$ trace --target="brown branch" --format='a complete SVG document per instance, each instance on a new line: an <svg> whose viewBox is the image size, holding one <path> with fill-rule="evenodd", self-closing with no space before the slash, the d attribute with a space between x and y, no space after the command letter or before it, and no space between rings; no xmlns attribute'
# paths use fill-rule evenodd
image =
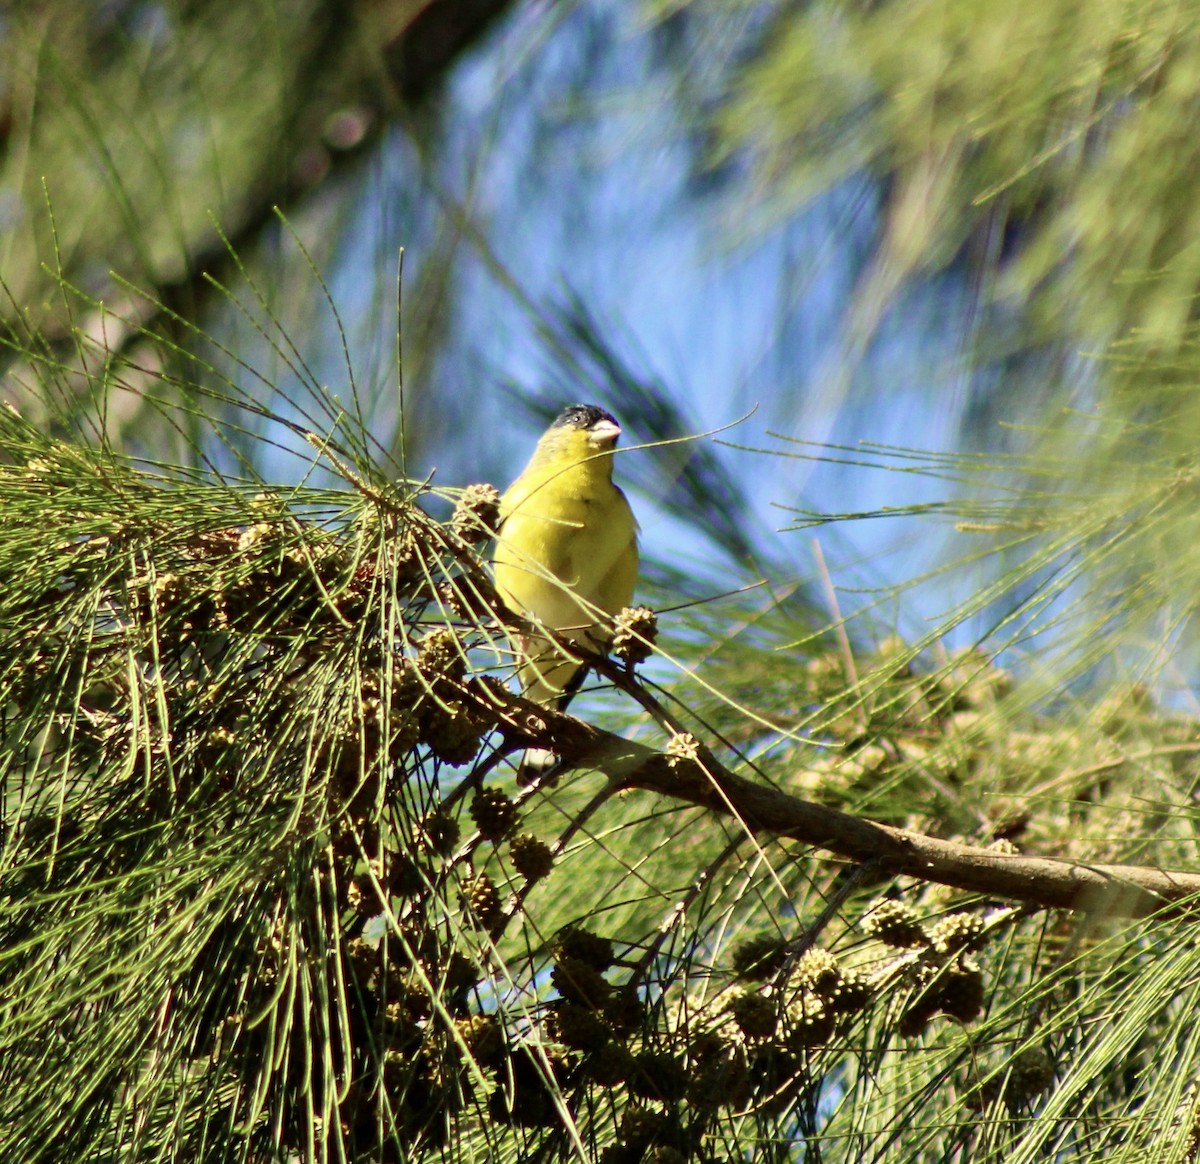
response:
<svg viewBox="0 0 1200 1164"><path fill-rule="evenodd" d="M702 745L691 755L670 755L597 728L571 716L513 696L500 715L508 744L546 747L548 742L567 765L603 771L621 789L642 789L737 819L749 833L787 837L857 862L872 862L894 875L906 875L968 891L1049 908L1061 908L1115 917L1138 917L1176 907L1175 912L1195 908L1189 898L1200 897L1200 874L1129 865L1096 864L1023 854L1013 855L931 837L914 831L880 824L791 795L730 772Z"/></svg>
<svg viewBox="0 0 1200 1164"><path fill-rule="evenodd" d="M127 356L156 326L172 329L182 343L189 336L178 320L195 320L219 287L236 278L237 255L247 253L281 211L286 214L313 189L371 157L391 125L433 98L459 58L482 40L513 6L511 0L368 0L348 15L344 5L327 0L315 10L311 48L295 66L291 87L295 100L280 131L278 154L263 157L259 169L231 199L232 207L223 214L219 231L207 227L185 241L182 269L169 273L125 272L145 290L131 293L122 282L110 280L91 296L105 305L85 313L80 326L94 362L101 364L113 355ZM37 322L45 341L66 346L67 372L78 372L82 384L95 368L75 367L69 349L78 321L50 316ZM5 145L7 106L0 95L0 150ZM93 257L93 266L121 265L110 254ZM342 134L330 129L340 115L346 117L347 129Z"/></svg>

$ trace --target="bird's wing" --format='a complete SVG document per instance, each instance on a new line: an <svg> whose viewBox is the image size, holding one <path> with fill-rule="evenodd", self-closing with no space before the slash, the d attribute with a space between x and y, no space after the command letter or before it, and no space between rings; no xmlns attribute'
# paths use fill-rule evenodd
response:
<svg viewBox="0 0 1200 1164"><path fill-rule="evenodd" d="M613 486L620 499L619 511L622 506L625 514L617 514L617 520L625 532L624 545L598 580L594 602L609 615L615 614L631 603L636 583L639 564L637 525L622 491Z"/></svg>
<svg viewBox="0 0 1200 1164"><path fill-rule="evenodd" d="M601 637L587 632L595 625L598 610L612 615L630 602L637 573L637 526L623 492L607 480L599 489L590 481L581 489L570 475L560 473L543 481L540 474L525 474L508 490L502 503L503 521L493 559L497 589L508 605L586 648L598 649ZM540 636L529 636L521 643L530 660L520 669L521 684L531 698L548 703L569 697L583 679L584 670L561 649Z"/></svg>
<svg viewBox="0 0 1200 1164"><path fill-rule="evenodd" d="M615 486L607 483L603 490L583 495L561 493L556 496L517 498L502 524L494 560L498 588L522 609L556 631L586 626L595 621L595 607L612 614L629 602L637 572L636 525L624 494Z"/></svg>

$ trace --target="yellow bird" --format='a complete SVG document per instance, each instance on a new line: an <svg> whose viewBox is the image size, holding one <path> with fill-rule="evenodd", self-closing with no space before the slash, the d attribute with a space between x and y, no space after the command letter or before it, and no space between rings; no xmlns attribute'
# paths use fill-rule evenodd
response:
<svg viewBox="0 0 1200 1164"><path fill-rule="evenodd" d="M614 447L621 430L616 420L599 406L579 404L566 408L540 439L528 465L501 498L499 534L492 562L497 592L510 610L586 650L602 649L610 634L599 622L631 604L638 568L637 525L624 493L612 480ZM585 678L586 668L544 636L528 635L519 644L526 659L518 674L526 696L542 704L564 707ZM522 765L522 773L547 766L549 755L530 752Z"/></svg>

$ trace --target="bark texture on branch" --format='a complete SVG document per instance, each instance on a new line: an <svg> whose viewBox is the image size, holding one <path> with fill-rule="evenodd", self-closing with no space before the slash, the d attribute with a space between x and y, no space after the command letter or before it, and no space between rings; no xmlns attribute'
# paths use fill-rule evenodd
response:
<svg viewBox="0 0 1200 1164"><path fill-rule="evenodd" d="M736 819L750 834L784 836L854 861L876 863L893 875L906 875L968 891L1042 907L1070 909L1100 916L1136 917L1166 910L1182 911L1195 908L1192 898L1200 899L1200 873L1164 870L1146 866L1095 864L1022 854L1005 854L878 823L805 800L730 772L702 745L692 755L670 755L606 732L574 717L514 698L503 717L509 741L545 747L548 738L567 765L601 770L616 787L650 791Z"/></svg>

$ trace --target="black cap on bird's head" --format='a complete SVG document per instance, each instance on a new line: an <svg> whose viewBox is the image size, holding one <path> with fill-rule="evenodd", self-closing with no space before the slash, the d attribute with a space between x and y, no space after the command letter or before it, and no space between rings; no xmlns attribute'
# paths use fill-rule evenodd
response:
<svg viewBox="0 0 1200 1164"><path fill-rule="evenodd" d="M621 431L619 424L611 414L594 404L575 404L564 409L553 423L552 428L570 428L588 432L592 441L598 444L614 444Z"/></svg>

